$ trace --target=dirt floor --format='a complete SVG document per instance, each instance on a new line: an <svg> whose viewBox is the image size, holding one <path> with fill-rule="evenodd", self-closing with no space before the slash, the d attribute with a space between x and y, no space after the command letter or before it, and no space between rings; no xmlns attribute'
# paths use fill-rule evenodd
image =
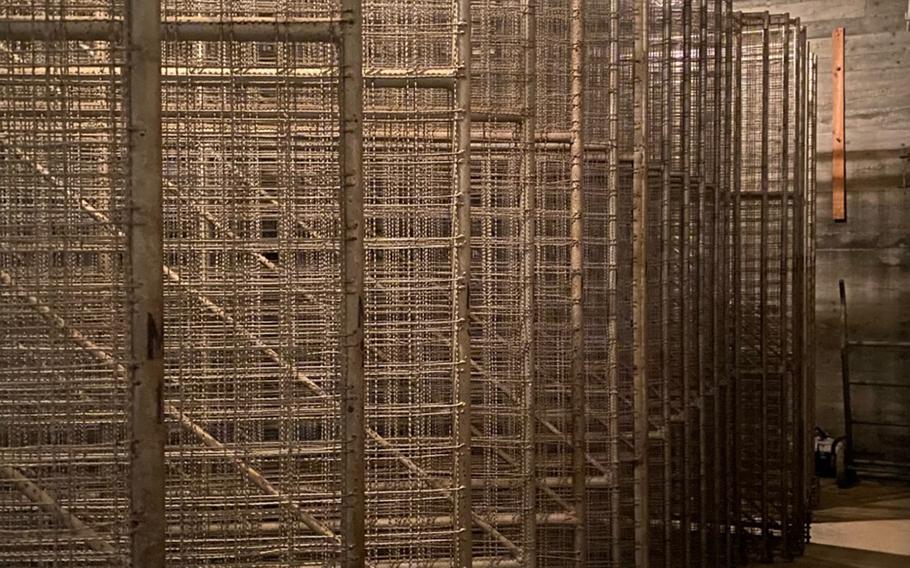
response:
<svg viewBox="0 0 910 568"><path fill-rule="evenodd" d="M804 568L910 568L910 484L865 480L850 489L840 490L831 480L823 480L819 508L814 512L811 544L807 547L806 555L795 562L776 566L792 566Z"/></svg>

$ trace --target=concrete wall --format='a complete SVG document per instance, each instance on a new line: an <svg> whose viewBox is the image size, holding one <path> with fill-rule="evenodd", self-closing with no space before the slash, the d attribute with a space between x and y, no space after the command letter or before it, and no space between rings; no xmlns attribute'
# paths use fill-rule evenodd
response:
<svg viewBox="0 0 910 568"><path fill-rule="evenodd" d="M846 280L851 334L855 339L910 340L910 189L902 187L905 162L899 156L910 148L910 36L904 20L908 0L807 0L801 1L734 0L735 10L789 13L806 24L812 48L819 56L818 268L817 273L817 400L818 424L840 434L843 430L839 346L841 330L837 285L840 278ZM848 223L836 224L831 221L831 32L840 25L846 28L847 141L848 163ZM856 418L910 422L910 389L856 392ZM895 352L858 356L853 367L864 378L910 383L910 358ZM874 450L910 446L910 431L879 429L879 433L858 430L858 444Z"/></svg>

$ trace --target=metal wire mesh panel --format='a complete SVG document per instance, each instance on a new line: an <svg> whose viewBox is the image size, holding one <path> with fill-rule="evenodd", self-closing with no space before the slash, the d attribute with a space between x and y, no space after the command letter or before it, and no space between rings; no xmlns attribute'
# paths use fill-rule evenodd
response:
<svg viewBox="0 0 910 568"><path fill-rule="evenodd" d="M583 6L585 51L584 72L583 127L585 146L583 198L584 210L584 311L587 316L584 329L585 391L585 559L588 566L615 566L620 523L619 433L618 422L622 406L617 397L619 343L617 335L620 324L616 304L619 277L617 196L619 189L620 150L616 144L619 125L618 103L622 94L620 88L619 34L621 14L618 3L589 1Z"/></svg>
<svg viewBox="0 0 910 568"><path fill-rule="evenodd" d="M535 292L536 310L537 371L536 402L539 414L547 421L536 431L536 474L539 480L556 479L565 481L547 492L538 491L538 510L544 514L563 512L568 507L577 510L579 502L573 483L573 457L572 384L571 246L571 131L572 126L571 71L571 2L562 0L548 0L537 3L538 44L547 48L543 59L549 63L537 68L537 130L539 139L559 141L538 150L536 180L538 223L536 288ZM575 524L543 524L539 531L538 563L542 566L562 566L573 562L575 555Z"/></svg>
<svg viewBox="0 0 910 568"><path fill-rule="evenodd" d="M128 465L129 439L126 369L130 364L125 258L126 182L123 47L121 42L67 40L65 36L54 41L8 40L0 42L0 267L0 533L0 564L11 566L108 566L128 555ZM9 2L0 5L4 17L27 21L89 15L112 21L121 4L104 2L64 2L40 8Z"/></svg>
<svg viewBox="0 0 910 568"><path fill-rule="evenodd" d="M525 82L533 79L533 69L528 69L525 61L533 56L535 14L522 11L521 1L493 2L472 2L472 43L476 48L472 59L471 226L472 269L471 284L472 402L472 505L474 512L491 524L500 535L474 527L474 563L523 559L535 553L536 523L560 522L559 516L539 520L527 510L534 507L532 457L526 453L537 425L533 407L532 325L533 275L529 271L530 218L529 192L534 190L533 165L534 109L529 108L529 92ZM572 511L562 511L565 519Z"/></svg>
<svg viewBox="0 0 910 568"><path fill-rule="evenodd" d="M323 564L337 561L339 510L339 282L338 137L339 129L337 55L332 45L289 41L279 33L270 41L237 41L229 29L216 41L187 41L177 32L165 34L162 47L167 381L165 395L168 405L168 561L181 566ZM164 22L206 17L243 21L256 17L280 19L331 17L339 9L332 3L234 5L165 1L162 12Z"/></svg>
<svg viewBox="0 0 910 568"><path fill-rule="evenodd" d="M367 374L367 425L377 434L368 438L367 489L367 535L369 560L377 562L413 562L457 558L463 522L459 507L468 489L459 485L458 419L464 410L457 390L460 368L457 348L458 290L457 253L463 239L454 217L460 189L457 183L457 123L467 109L457 108L452 71L463 57L454 42L460 15L452 2L431 2L415 5L405 2L368 2L365 23L365 63L379 74L399 76L401 85L375 85L366 91L366 256L365 339ZM434 75L443 81L434 84L424 79Z"/></svg>
<svg viewBox="0 0 910 568"><path fill-rule="evenodd" d="M742 46L742 177L738 205L737 282L736 367L738 399L738 471L743 525L748 537L743 540L743 553L770 560L777 556L791 557L801 551L806 535L805 487L808 473L802 464L809 431L804 421L803 399L807 396L802 330L806 329L807 267L805 260L805 183L801 177L807 166L803 145L806 132L802 106L808 86L804 80L805 36L788 16L744 15Z"/></svg>
<svg viewBox="0 0 910 568"><path fill-rule="evenodd" d="M808 461L814 254L814 72L802 29L787 17L732 16L728 0L482 0L365 2L361 45L358 4L333 0L310 2L164 0L161 27L165 368L162 415L167 430L165 546L168 566L329 566L366 564L372 567L517 566L735 565L738 559L798 554L805 539ZM51 9L0 4L0 357L0 531L0 563L12 565L108 565L129 559L136 455L130 455L132 342L143 333L130 315L145 298L128 293L136 271L130 159L136 130L129 127L125 6L72 1Z"/></svg>

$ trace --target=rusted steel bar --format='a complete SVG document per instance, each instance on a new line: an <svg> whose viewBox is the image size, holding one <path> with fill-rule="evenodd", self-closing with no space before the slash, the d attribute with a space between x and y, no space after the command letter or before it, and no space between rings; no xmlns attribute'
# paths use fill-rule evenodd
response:
<svg viewBox="0 0 910 568"><path fill-rule="evenodd" d="M317 20L284 21L264 20L255 21L245 20L233 22L216 19L196 18L185 18L174 21L161 22L156 31L165 40L214 42L218 41L261 42L283 41L292 42L335 42L340 38L341 21L327 19ZM126 20L94 19L41 20L23 19L1 19L0 24L0 40L45 41L116 41L124 37ZM155 19L142 22L150 29L156 27L148 23Z"/></svg>
<svg viewBox="0 0 910 568"><path fill-rule="evenodd" d="M761 122L761 174L760 187L762 196L760 214L760 251L759 255L760 289L759 311L760 327L759 345L761 362L761 381L760 458L762 464L767 464L769 455L768 440L768 371L769 359L768 354L769 332L768 314L769 214L769 131L770 67L770 16L766 11L763 16L762 29L762 99ZM760 478L760 524L763 560L770 562L773 558L773 546L770 521L769 495L769 475L766 467L762 467Z"/></svg>
<svg viewBox="0 0 910 568"><path fill-rule="evenodd" d="M364 283L365 279L363 145L363 41L361 0L341 0L340 70L341 84L339 89L341 117L341 132L339 148L342 189L340 205L344 236L341 258L341 278L343 289L341 305L341 370L342 392L340 413L342 417L341 466L342 487L341 508L342 567L347 568L364 568L365 562L366 450L364 343Z"/></svg>
<svg viewBox="0 0 910 568"><path fill-rule="evenodd" d="M649 451L648 366L648 284L647 271L648 267L649 169L650 136L649 123L649 0L637 0L635 4L635 31L633 68L634 126L633 213L633 282L632 286L633 308L633 354L634 460L634 510L635 566L648 568L650 560L650 541L649 483L648 468Z"/></svg>
<svg viewBox="0 0 910 568"><path fill-rule="evenodd" d="M619 139L620 127L619 107L620 103L620 34L621 27L620 8L621 0L610 0L610 19L609 23L610 35L609 53L610 63L608 78L609 91L608 96L608 126L610 139L615 141ZM617 566L622 563L623 542L620 527L622 516L622 504L619 490L613 490L610 497L611 527L612 532L611 557L613 564ZM620 181L620 150L617 144L613 143L608 150L608 187L616 194L609 201L609 213L617 215ZM620 398L619 380L620 374L617 367L610 378L611 390L609 397L609 405L613 412L608 429L614 432L619 432L619 409L623 403ZM619 318L614 314L610 322L610 333L614 339L610 346L610 360L618 363L620 356L620 344L618 340L620 325ZM617 468L621 458L621 443L619 437L614 434L609 444L610 464ZM619 229L614 227L612 235L614 238ZM618 296L615 289L613 293L614 302ZM612 482L617 483L615 476ZM617 250L614 255L619 256Z"/></svg>
<svg viewBox="0 0 910 568"><path fill-rule="evenodd" d="M106 539L90 526L63 506L50 494L16 468L5 466L0 466L0 480L11 484L31 501L35 506L72 532L74 536L84 541L90 549L108 556L113 563L125 566L129 565L129 559L119 557L116 550ZM0 283L6 284L6 272L0 272Z"/></svg>
<svg viewBox="0 0 910 568"><path fill-rule="evenodd" d="M706 414L707 388L707 375L705 367L705 331L703 322L710 309L705 303L705 236L707 169L707 98L708 94L707 75L708 23L707 0L700 0L697 42L698 57L697 98L695 115L696 163L698 178L697 201L697 217L695 223L695 279L694 296L695 300L694 320L695 348L694 353L697 384L696 388L697 396L693 409L698 415L698 515L697 522L698 552L695 560L702 565L707 564L707 537L706 522L708 517L707 430Z"/></svg>
<svg viewBox="0 0 910 568"><path fill-rule="evenodd" d="M782 453L780 460L781 489L779 498L781 519L781 551L786 555L789 549L789 531L791 507L789 496L792 463L791 452L787 451L791 432L789 422L791 418L787 410L792 401L792 390L788 387L793 371L792 362L788 356L789 349L788 316L788 292L790 227L789 220L791 206L790 197L790 100L791 45L792 37L791 23L783 25L782 66L782 76L783 88L780 163L781 178L779 191L781 192L779 237L780 241L780 257L778 267L778 292L780 299L780 312L777 332L780 338L781 360L776 370L780 375L778 393L781 401L780 408L780 431L778 447Z"/></svg>
<svg viewBox="0 0 910 568"><path fill-rule="evenodd" d="M586 476L585 453L586 414L585 409L586 383L584 329L584 176L585 141L583 129L584 119L584 63L585 55L584 32L584 0L570 0L569 38L571 54L570 65L570 103L571 107L570 128L571 143L570 148L570 264L571 334L570 361L572 424L572 456L574 484L572 495L575 507L576 526L574 536L574 565L578 568L585 566L586 538L586 523L585 510L586 490L584 481Z"/></svg>
<svg viewBox="0 0 910 568"><path fill-rule="evenodd" d="M128 211L127 238L129 253L127 276L129 287L131 358L127 379L131 390L130 429L132 437L130 448L130 497L131 557L133 566L163 568L165 561L165 481L166 475L164 449L166 439L163 402L164 377L163 250L162 172L161 145L160 8L158 3L137 0L130 0L127 8L128 98Z"/></svg>
<svg viewBox="0 0 910 568"><path fill-rule="evenodd" d="M662 379L662 424L665 438L664 443L662 524L664 559L664 568L670 568L672 563L672 524L673 464L672 455L675 450L672 445L671 427L672 409L670 382L671 372L671 331L672 326L671 283L671 204L673 155L674 117L674 87L672 76L673 5L671 0L662 0L662 37L663 41L661 75L664 92L663 102L661 159L662 163L661 197L660 288L660 303L661 349L662 353L660 375Z"/></svg>
<svg viewBox="0 0 910 568"><path fill-rule="evenodd" d="M538 517L535 513L537 509L537 426L536 422L537 352L536 330L537 324L536 296L537 244L537 162L536 158L537 124L537 0L525 0L523 4L524 42L524 92L522 177L521 181L523 238L522 243L522 296L521 309L522 317L521 334L523 346L524 404L524 420L522 436L524 446L522 470L525 477L523 481L523 565L527 568L536 568L538 552Z"/></svg>
<svg viewBox="0 0 910 568"><path fill-rule="evenodd" d="M457 405L454 432L458 446L453 480L459 488L455 494L456 563L463 568L471 568L472 551L471 461L471 342L470 337L469 286L471 278L471 165L470 157L471 141L471 64L472 51L471 30L471 0L458 0L456 18L456 72L455 89L456 111L456 180L454 234L455 239L454 262L454 350L454 391Z"/></svg>
<svg viewBox="0 0 910 568"><path fill-rule="evenodd" d="M808 495L806 489L807 455L813 450L809 445L805 403L806 399L805 312L807 291L805 274L806 264L805 170L806 162L805 143L806 121L806 60L807 56L806 32L797 19L796 56L796 88L795 107L796 111L794 181L794 234L792 251L794 271L793 280L794 299L793 308L793 328L795 363L793 369L795 376L793 383L795 403L792 414L796 429L795 501L794 524L799 530L794 534L795 544L802 550Z"/></svg>
<svg viewBox="0 0 910 568"><path fill-rule="evenodd" d="M731 226L732 220L731 210L733 206L735 166L734 133L734 40L738 37L734 30L734 18L732 0L725 0L724 35L724 80L723 175L722 214L721 249L722 285L721 290L721 336L719 344L721 351L720 367L722 375L724 412L722 421L723 431L720 441L724 446L725 469L722 473L721 500L723 504L722 515L724 562L734 563L734 533L735 507L733 502L736 498L735 483L736 476L735 429L735 416L733 410L735 404L734 373L731 353L735 348L735 333L730 333L734 311L730 309L730 301L735 292L731 292L731 287L736 287L731 277L732 269L731 261L735 256L735 247L730 248L730 234L736 235L739 230L737 225Z"/></svg>
<svg viewBox="0 0 910 568"><path fill-rule="evenodd" d="M732 261L733 279L733 310L731 323L733 330L731 353L732 383L731 388L731 419L733 434L730 438L732 455L734 460L731 478L733 527L734 540L732 544L736 558L740 563L744 563L746 555L745 540L743 536L741 492L740 488L739 421L742 415L740 397L743 390L740 374L742 335L741 327L743 318L742 293L743 279L742 206L742 66L743 49L740 18L738 13L734 25L734 37L733 106L733 180L732 184L733 198L733 257Z"/></svg>
<svg viewBox="0 0 910 568"><path fill-rule="evenodd" d="M682 97L680 144L681 148L681 163L683 178L679 233L680 279L680 359L682 383L681 396L682 446L680 450L682 475L681 530L683 565L693 565L690 529L692 525L691 506L691 470L692 450L690 446L691 435L690 412L691 376L690 369L692 324L689 320L692 297L690 278L691 251L690 242L692 169L694 162L691 151L692 125L692 62L691 58L692 16L691 2L683 2L682 35L683 52L681 93Z"/></svg>
<svg viewBox="0 0 910 568"><path fill-rule="evenodd" d="M724 507L722 480L726 478L722 417L723 413L723 403L722 350L726 336L723 332L723 293L725 289L723 279L723 196L726 191L725 180L722 174L722 149L721 145L723 129L727 122L722 105L724 68L723 63L724 56L723 43L725 35L724 20L724 0L714 0L713 88L713 109L712 136L713 168L712 177L715 188L712 207L711 289L709 297L711 304L711 371L712 421L711 428L712 474L709 509L711 522L708 527L710 538L710 557L713 566L719 566L724 559L720 547L725 529L722 523L724 519L723 511Z"/></svg>

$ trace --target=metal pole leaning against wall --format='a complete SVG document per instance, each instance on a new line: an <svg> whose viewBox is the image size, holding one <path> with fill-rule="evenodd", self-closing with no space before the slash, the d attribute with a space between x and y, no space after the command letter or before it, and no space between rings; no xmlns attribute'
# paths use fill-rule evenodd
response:
<svg viewBox="0 0 910 568"><path fill-rule="evenodd" d="M458 0L456 8L456 42L457 70L455 90L456 104L456 136L455 257L455 392L457 405L455 430L458 445L455 481L460 493L456 498L456 564L462 568L470 568L472 559L471 449L471 384L469 310L469 295L471 248L471 216L470 207L471 173L470 160L471 126L470 106L471 96L471 57L472 49L470 0Z"/></svg>
<svg viewBox="0 0 910 568"><path fill-rule="evenodd" d="M165 469L164 458L165 430L163 422L163 259L160 48L160 9L158 1L130 0L127 6L126 20L128 92L128 195L129 221L127 231L129 254L128 284L131 321L131 361L128 378L131 391L130 429L132 438L130 448L130 506L132 567L163 568L165 561Z"/></svg>
<svg viewBox="0 0 910 568"><path fill-rule="evenodd" d="M524 103L522 192L523 224L522 308L523 373L525 377L525 392L523 469L525 474L523 493L524 506L523 527L523 567L535 568L537 564L537 517L536 430L537 346L535 336L537 316L535 299L537 256L537 202L536 198L537 184L536 142L537 106L537 25L536 0L525 0L523 4L525 33L524 58Z"/></svg>
<svg viewBox="0 0 910 568"><path fill-rule="evenodd" d="M649 120L649 0L637 0L635 4L634 21L633 96L634 100L633 205L633 366L634 426L634 505L635 563L638 568L648 568L650 555L649 536L650 529L649 514L648 442L649 426L648 408L647 309L647 278L648 196Z"/></svg>
<svg viewBox="0 0 910 568"><path fill-rule="evenodd" d="M583 245L584 234L583 201L585 143L583 130L584 116L583 102L584 94L584 0L570 0L570 46L571 52L570 75L570 102L571 106L570 149L571 162L570 177L570 270L571 330L570 371L572 390L573 497L575 512L574 561L577 568L585 566L586 536L585 500L586 488L585 433L586 429L585 408L586 378L585 367L583 295L584 258Z"/></svg>
<svg viewBox="0 0 910 568"><path fill-rule="evenodd" d="M341 187L340 206L343 225L343 240L341 264L343 293L341 310L342 450L341 455L342 479L341 555L343 568L362 568L365 564L365 402L364 351L364 263L363 104L362 40L362 0L342 0L339 54L341 127L340 146L341 168Z"/></svg>

